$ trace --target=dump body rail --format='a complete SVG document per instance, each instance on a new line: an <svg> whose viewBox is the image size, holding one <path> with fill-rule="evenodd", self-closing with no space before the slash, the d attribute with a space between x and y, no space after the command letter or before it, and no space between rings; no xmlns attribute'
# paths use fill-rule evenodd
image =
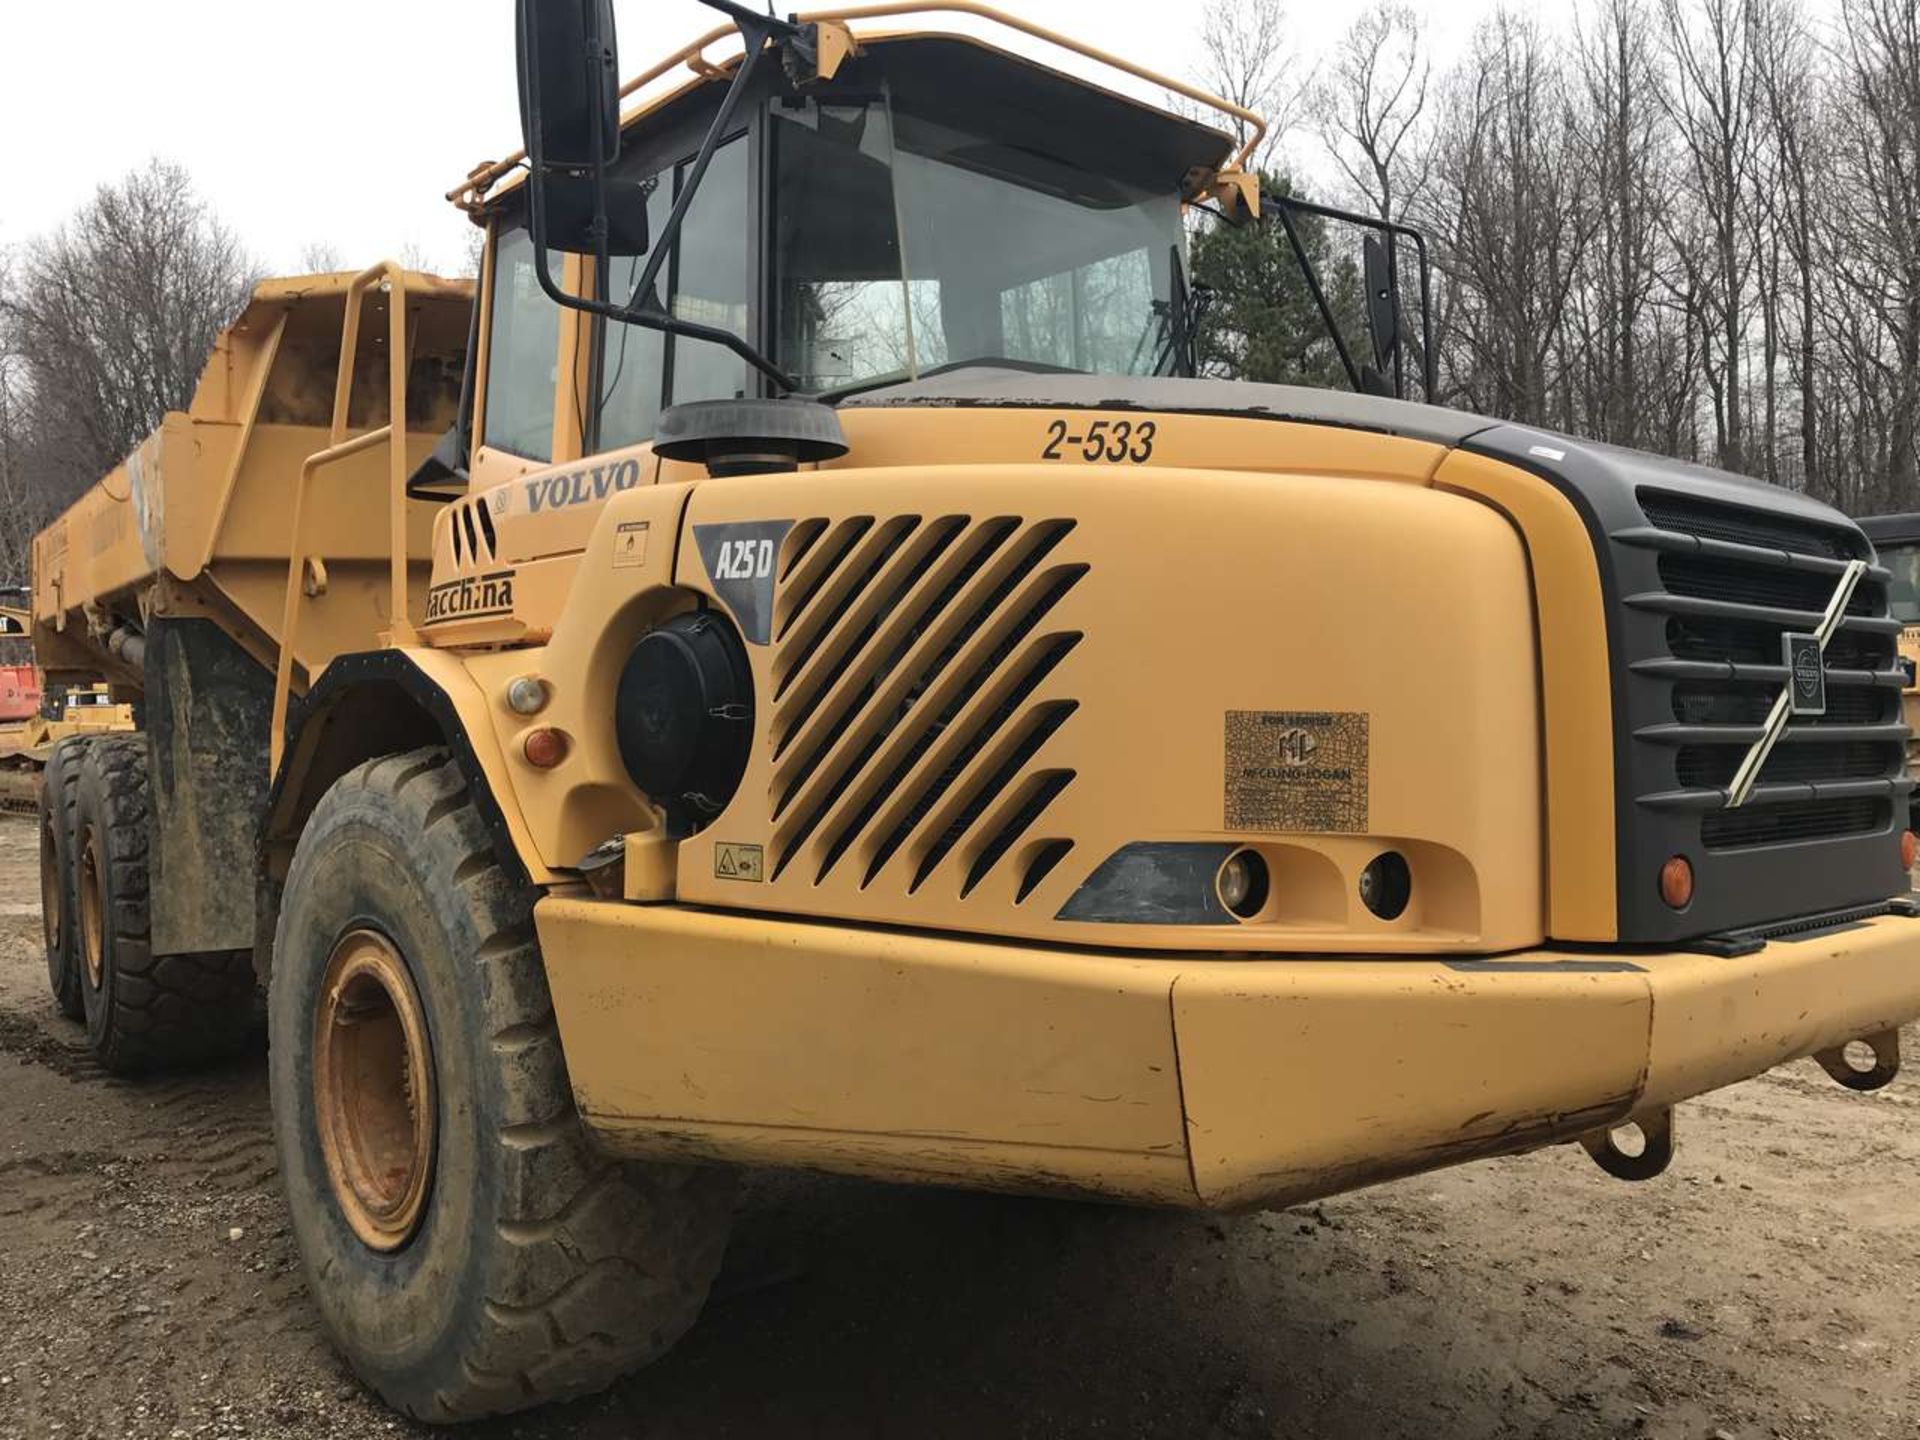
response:
<svg viewBox="0 0 1920 1440"><path fill-rule="evenodd" d="M301 602L311 583L315 596L326 592L325 562L305 553L302 521L310 482L318 470L384 446L388 456L389 588L389 643L412 644L418 636L408 618L407 498L405 488L409 467L403 432L391 417L407 414L406 271L392 261L383 261L358 274L347 289L327 448L307 457L295 485L281 635L297 635ZM346 437L363 297L377 280L388 295L388 423L352 438ZM276 666L270 736L270 770L277 770L283 753L293 667L293 647L281 645Z"/></svg>

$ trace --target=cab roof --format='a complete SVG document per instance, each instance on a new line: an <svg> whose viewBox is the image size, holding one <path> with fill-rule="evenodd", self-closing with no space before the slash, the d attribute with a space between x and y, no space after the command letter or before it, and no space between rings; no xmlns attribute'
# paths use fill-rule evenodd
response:
<svg viewBox="0 0 1920 1440"><path fill-rule="evenodd" d="M896 30L858 36L854 49L832 79L808 86L803 93L823 96L859 92L884 75L897 103L914 109L931 101L952 113L956 100L1001 134L1029 137L1033 148L1076 163L1123 164L1154 189L1178 188L1195 172L1220 170L1244 157L1253 141L1237 143L1232 134L1036 61L974 36L935 30ZM740 57L714 64L700 54L720 31L628 82L622 93L631 93L684 61L693 72L682 84L650 98L622 117L623 138L647 132L682 115L715 106ZM1259 118L1224 100L980 6L959 4L928 7L980 14L1074 50L1194 100L1197 105L1249 121L1256 139L1265 126ZM481 163L446 198L472 213L490 210L524 183L524 151L502 161ZM786 88L778 66L764 63L756 79L762 95Z"/></svg>

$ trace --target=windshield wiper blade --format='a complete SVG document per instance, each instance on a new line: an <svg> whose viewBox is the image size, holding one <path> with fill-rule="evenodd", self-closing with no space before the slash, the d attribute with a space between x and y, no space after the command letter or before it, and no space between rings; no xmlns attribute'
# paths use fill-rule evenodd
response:
<svg viewBox="0 0 1920 1440"><path fill-rule="evenodd" d="M989 356L953 361L922 369L917 376L888 375L821 390L808 397L828 403L889 386L911 384L921 380L972 368L1009 370L1037 374L1065 374L1082 375L1092 373L1086 370L1044 362L1003 356Z"/></svg>

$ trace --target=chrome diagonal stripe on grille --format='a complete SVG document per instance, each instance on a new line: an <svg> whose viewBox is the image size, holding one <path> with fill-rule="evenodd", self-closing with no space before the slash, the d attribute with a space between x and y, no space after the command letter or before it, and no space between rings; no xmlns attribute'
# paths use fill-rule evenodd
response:
<svg viewBox="0 0 1920 1440"><path fill-rule="evenodd" d="M1757 781L1761 769L1786 727L1790 714L1793 677L1790 669L1781 691L1772 707L1762 734L1743 759L1729 786L1726 808L1739 808L1746 803ZM1823 657L1831 637L1839 627L1856 587L1867 569L1866 563L1858 558L1848 561L1814 633Z"/></svg>

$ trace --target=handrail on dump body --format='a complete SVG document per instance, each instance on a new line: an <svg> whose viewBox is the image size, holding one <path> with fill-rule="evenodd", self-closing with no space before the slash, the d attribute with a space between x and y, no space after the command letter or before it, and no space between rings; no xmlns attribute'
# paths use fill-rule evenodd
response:
<svg viewBox="0 0 1920 1440"><path fill-rule="evenodd" d="M407 405L406 276L398 262L382 261L357 275L348 287L327 448L306 457L295 487L288 577L276 670L270 737L270 773L277 772L283 755L292 676L294 638L305 587L306 556L302 544L303 512L309 480L322 467L386 443L389 451L390 591L390 638L403 645L418 639L408 618L406 508L407 459L405 442ZM363 297L376 282L383 282L389 305L389 423L348 439L346 432Z"/></svg>
<svg viewBox="0 0 1920 1440"><path fill-rule="evenodd" d="M843 24L855 20L944 13L967 15L1006 27L1157 86L1248 125L1249 133L1223 169L1242 169L1268 133L1267 122L1257 112L1207 91L975 0L890 0L880 3L810 11L790 17L798 24ZM739 32L733 24L718 26L620 86L619 95L624 100L684 62L697 76L710 77L723 69L704 57L705 48ZM478 206L495 183L527 160L524 147L502 160L478 166L445 198L462 207ZM622 116L623 127L633 117Z"/></svg>

